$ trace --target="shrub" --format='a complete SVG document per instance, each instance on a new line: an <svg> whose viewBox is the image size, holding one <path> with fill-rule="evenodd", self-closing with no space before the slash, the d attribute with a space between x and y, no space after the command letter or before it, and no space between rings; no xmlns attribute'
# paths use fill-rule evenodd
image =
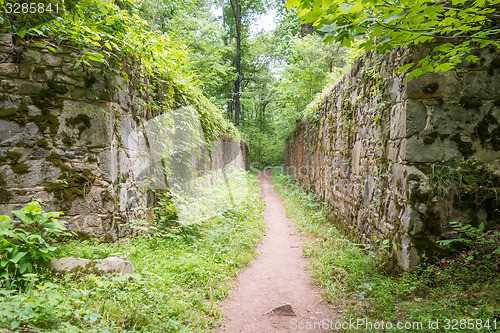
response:
<svg viewBox="0 0 500 333"><path fill-rule="evenodd" d="M34 200L21 210L15 210L11 212L23 223L24 228L18 228L12 218L4 215L0 215L0 286L10 288L23 287L26 281L36 276L39 272L40 264L45 261L53 259L58 249L53 244L57 237L71 235L63 225L67 222L57 219L64 213L58 212L51 212L45 213L41 207L39 201Z"/></svg>

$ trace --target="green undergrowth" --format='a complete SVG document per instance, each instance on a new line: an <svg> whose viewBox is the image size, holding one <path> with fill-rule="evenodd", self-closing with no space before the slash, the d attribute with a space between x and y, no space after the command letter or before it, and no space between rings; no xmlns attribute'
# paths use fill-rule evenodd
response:
<svg viewBox="0 0 500 333"><path fill-rule="evenodd" d="M434 264L422 264L416 272L392 276L383 275L378 269L381 264L375 251L364 245L352 242L346 238L327 220L326 209L311 195L306 193L292 178L275 169L273 173L273 181L278 192L285 203L289 216L295 221L301 231L309 235L304 252L311 262L311 272L315 281L324 288L325 298L337 309L341 308L343 317L336 322L343 323L351 321L360 325L345 326L343 332L364 332L368 331L387 332L446 332L447 323L451 331L461 331L495 332L495 326L500 329L500 277L498 273L500 264L500 256L494 252L499 242L482 241L471 248L442 259ZM368 323L380 325L382 321L387 324L376 329ZM490 239L499 239L493 235L499 231L489 231ZM393 323L393 329L388 329L387 322ZM397 323L402 323L401 328L397 328ZM468 330L473 324L475 330ZM434 329L437 319L438 329Z"/></svg>
<svg viewBox="0 0 500 333"><path fill-rule="evenodd" d="M135 273L131 275L111 276L81 275L52 276L48 273L44 276L33 280L24 293L0 288L0 330L39 332L207 332L221 323L220 302L226 297L233 278L254 256L254 250L264 230L262 212L263 204L255 177L248 176L248 186L234 195L246 195L246 200L192 228L166 233L145 233L140 237L113 243L101 243L97 241L73 241L61 244L62 256L102 259L111 256L123 256L132 262L135 267Z"/></svg>

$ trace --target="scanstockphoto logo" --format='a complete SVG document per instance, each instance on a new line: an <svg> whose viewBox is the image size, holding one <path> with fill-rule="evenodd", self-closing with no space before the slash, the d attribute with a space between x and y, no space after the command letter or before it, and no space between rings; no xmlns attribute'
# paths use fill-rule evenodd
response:
<svg viewBox="0 0 500 333"><path fill-rule="evenodd" d="M231 142L207 142L203 132L198 113L194 107L184 107L154 118L148 121L142 132L138 129L134 130L124 131L123 140L125 149L129 151L134 168L135 179L144 187L160 191L168 188L177 210L180 224L185 225L196 223L222 213L236 206L246 199L248 192L247 180L243 166L243 162L239 144Z"/></svg>

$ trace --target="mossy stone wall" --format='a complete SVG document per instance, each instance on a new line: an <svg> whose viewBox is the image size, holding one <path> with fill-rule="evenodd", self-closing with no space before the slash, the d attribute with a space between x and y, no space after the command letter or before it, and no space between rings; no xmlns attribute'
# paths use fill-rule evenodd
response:
<svg viewBox="0 0 500 333"><path fill-rule="evenodd" d="M9 214L11 210L21 208L33 198L40 198L45 202L47 210L62 210L71 229L83 235L115 239L123 234L120 225L126 225L131 219L152 219L155 196L147 187L142 176L145 169L154 167L146 130L147 121L154 116L150 108L145 107L145 101L149 98L147 89L136 89L137 83L147 85L147 79L128 69L128 77L138 77L143 81L132 84L117 76L112 76L98 63L93 63L91 68L83 69L74 65L81 56L78 49L63 45L55 51L19 40L9 34L0 34L0 214ZM213 155L214 161L223 157Z"/></svg>
<svg viewBox="0 0 500 333"><path fill-rule="evenodd" d="M285 163L288 173L295 175L299 182L328 204L332 221L342 230L356 239L383 248L388 268L415 269L424 253L429 256L446 251L435 244L437 240L454 235L449 225L450 220L477 225L498 223L500 219L499 201L492 195L499 189L500 151L500 67L500 51L492 48L476 51L480 59L476 64L464 63L452 71L426 74L407 83L404 73L396 73L397 67L423 58L433 48L429 46L416 50L402 50L378 56L371 53L356 61L352 68L336 86L324 96L314 114L298 124L297 130L287 139ZM451 188L456 194L439 193L437 182L446 181L439 172L448 168L461 178ZM473 183L478 170L487 170L487 180ZM480 195L470 193L483 187L489 187Z"/></svg>

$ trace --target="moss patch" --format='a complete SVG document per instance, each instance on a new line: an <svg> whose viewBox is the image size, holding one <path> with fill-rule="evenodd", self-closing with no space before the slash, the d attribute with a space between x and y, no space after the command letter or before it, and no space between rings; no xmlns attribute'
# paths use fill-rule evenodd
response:
<svg viewBox="0 0 500 333"><path fill-rule="evenodd" d="M437 132L431 132L426 136L424 137L423 142L425 145L429 145L434 143L435 139L439 136L439 133Z"/></svg>
<svg viewBox="0 0 500 333"><path fill-rule="evenodd" d="M17 163L19 159L23 156L21 153L12 151L6 151L5 154L7 158L11 159L13 163Z"/></svg>
<svg viewBox="0 0 500 333"><path fill-rule="evenodd" d="M463 96L462 96L459 101L459 104L467 109L473 109L481 107L483 104L483 103L480 99Z"/></svg>
<svg viewBox="0 0 500 333"><path fill-rule="evenodd" d="M63 173L56 181L45 186L44 190L53 194L61 206L65 209L71 208L72 203L77 197L85 195L90 191L93 180L94 181L95 177L89 169L75 170L63 163L62 157L53 151L45 160L52 162L52 164L60 169Z"/></svg>
<svg viewBox="0 0 500 333"><path fill-rule="evenodd" d="M11 196L8 190L7 189L7 184L5 180L4 176L2 172L0 172L0 203L3 204L9 203Z"/></svg>
<svg viewBox="0 0 500 333"><path fill-rule="evenodd" d="M473 144L470 142L466 142L461 139L459 134L454 134L451 138L451 140L455 142L460 153L461 153L464 158L467 158L471 156L475 151L473 148Z"/></svg>
<svg viewBox="0 0 500 333"><path fill-rule="evenodd" d="M48 141L44 138L41 139L37 141L37 146L44 148L47 148L48 146Z"/></svg>
<svg viewBox="0 0 500 333"><path fill-rule="evenodd" d="M40 129L43 133L48 127L51 133L55 134L60 124L59 120L55 116L50 113L50 109L57 108L62 108L65 100L57 96L64 94L68 91L66 87L58 84L52 81L47 82L49 89L41 91L32 98L35 105L41 109L41 116L35 116L30 118Z"/></svg>
<svg viewBox="0 0 500 333"><path fill-rule="evenodd" d="M427 85L421 90L426 94L432 94L436 92L439 88L439 87L438 83L431 83Z"/></svg>
<svg viewBox="0 0 500 333"><path fill-rule="evenodd" d="M3 120L9 121L13 121L23 126L27 123L27 120L26 115L28 114L29 110L25 102L23 101L20 106L21 107L15 108L4 109L0 110L0 119Z"/></svg>
<svg viewBox="0 0 500 333"><path fill-rule="evenodd" d="M77 127L79 132L79 137L81 137L82 132L86 129L90 128L91 126L91 118L86 114L81 113L83 114L78 114L77 116L69 118L66 120L66 124L69 126L73 127Z"/></svg>
<svg viewBox="0 0 500 333"><path fill-rule="evenodd" d="M27 164L23 163L16 163L10 165L11 170L16 174L19 175L25 174L30 172L29 166Z"/></svg>

